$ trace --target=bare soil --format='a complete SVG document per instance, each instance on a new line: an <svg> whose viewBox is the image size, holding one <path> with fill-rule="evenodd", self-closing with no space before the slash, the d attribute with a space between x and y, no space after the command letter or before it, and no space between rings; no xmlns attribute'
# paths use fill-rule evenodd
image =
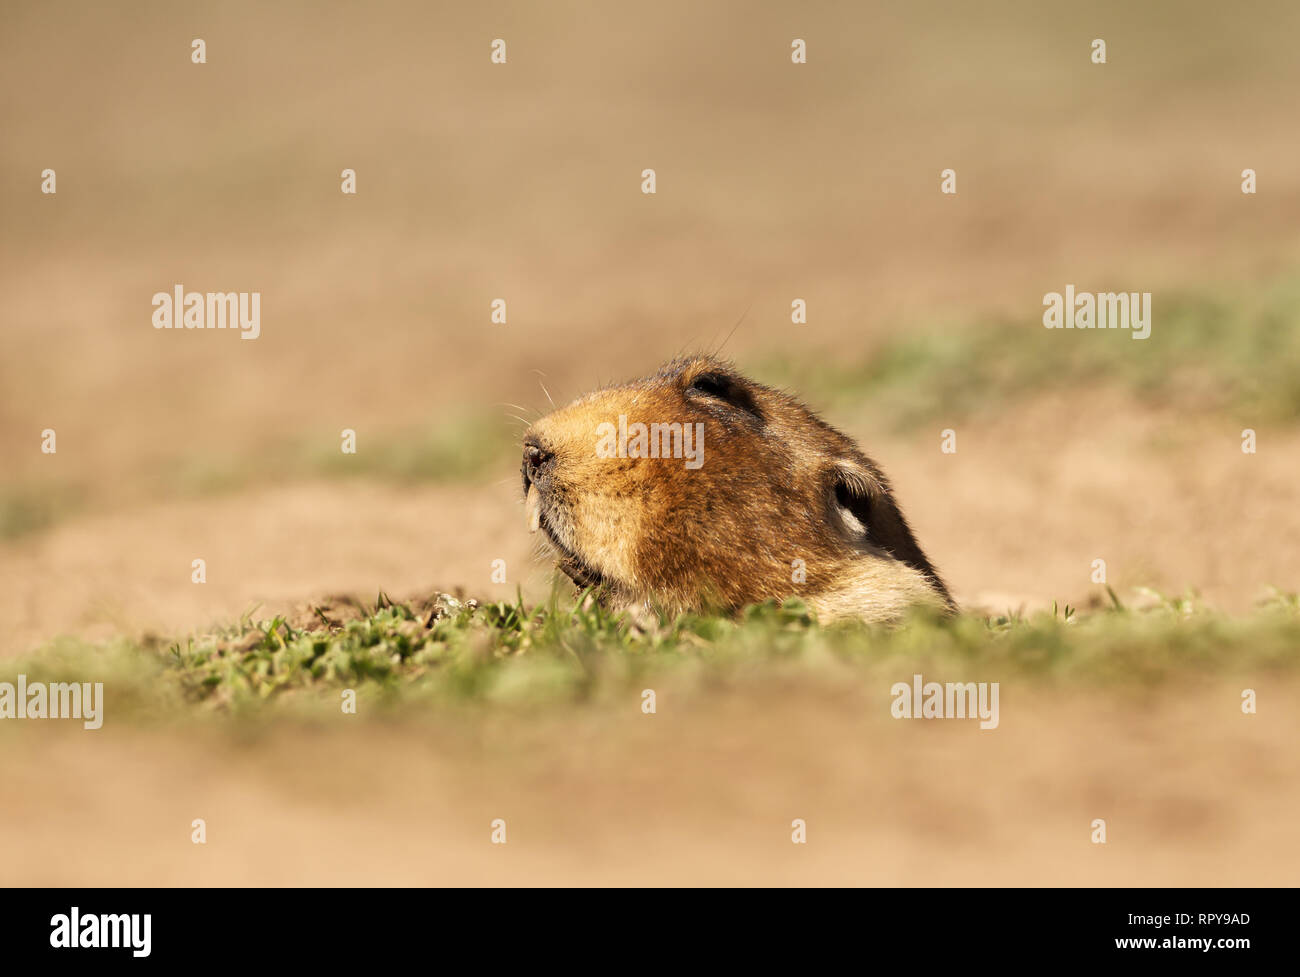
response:
<svg viewBox="0 0 1300 977"><path fill-rule="evenodd" d="M1240 682L1162 689L1152 694L1052 692L1013 684L1003 689L1001 727L981 732L974 723L892 720L882 692L796 686L721 692L702 698L661 694L656 716L642 716L636 697L625 708L494 715L475 721L453 714L397 725L344 716L329 725L234 736L214 729L144 730L108 723L98 732L13 731L0 748L0 776L8 799L0 812L5 885L762 885L1292 885L1300 868L1295 815L1300 806L1300 719L1288 706L1300 688L1272 685L1256 717L1240 714ZM191 843L193 819L206 820L207 844ZM491 844L492 821L506 821L506 845ZM791 843L794 819L807 823L807 845ZM1106 820L1107 844L1092 844L1093 820Z"/></svg>

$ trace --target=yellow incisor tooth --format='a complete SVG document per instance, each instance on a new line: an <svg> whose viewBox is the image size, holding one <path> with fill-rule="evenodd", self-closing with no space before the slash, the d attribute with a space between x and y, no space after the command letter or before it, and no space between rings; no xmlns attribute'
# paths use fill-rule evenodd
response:
<svg viewBox="0 0 1300 977"><path fill-rule="evenodd" d="M530 532L535 533L540 529L540 495L535 484L529 486L526 501L526 511L528 519Z"/></svg>

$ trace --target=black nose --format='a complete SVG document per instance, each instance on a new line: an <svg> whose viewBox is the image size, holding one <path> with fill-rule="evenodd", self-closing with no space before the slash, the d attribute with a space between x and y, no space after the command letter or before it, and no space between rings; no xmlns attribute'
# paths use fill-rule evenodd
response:
<svg viewBox="0 0 1300 977"><path fill-rule="evenodd" d="M530 441L524 444L522 472L526 481L536 481L546 465L553 456L543 448L539 443Z"/></svg>

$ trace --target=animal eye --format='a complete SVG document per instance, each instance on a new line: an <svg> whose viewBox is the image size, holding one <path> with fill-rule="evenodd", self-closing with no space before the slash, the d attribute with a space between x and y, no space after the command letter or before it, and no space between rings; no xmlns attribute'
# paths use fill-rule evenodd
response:
<svg viewBox="0 0 1300 977"><path fill-rule="evenodd" d="M692 379L687 388L687 394L697 396L724 403L743 412L763 424L764 418L759 406L749 388L724 374L712 373L702 373Z"/></svg>
<svg viewBox="0 0 1300 977"><path fill-rule="evenodd" d="M695 395L724 403L749 415L761 423L764 419L762 413L749 388L724 374L714 373L702 373L692 379L687 388L687 395Z"/></svg>
<svg viewBox="0 0 1300 977"><path fill-rule="evenodd" d="M706 373L696 377L691 381L688 390L730 402L729 392L734 385L725 378L719 375Z"/></svg>

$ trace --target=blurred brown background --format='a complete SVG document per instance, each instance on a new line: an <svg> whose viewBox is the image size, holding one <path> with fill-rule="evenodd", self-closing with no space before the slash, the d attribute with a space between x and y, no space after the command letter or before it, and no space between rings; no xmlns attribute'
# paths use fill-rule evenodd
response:
<svg viewBox="0 0 1300 977"><path fill-rule="evenodd" d="M192 628L334 589L404 592L459 585L482 597L540 592L546 572L530 558L515 496L517 420L589 386L644 373L680 350L713 346L744 316L725 352L763 379L765 363L858 360L901 331L967 328L998 314L1035 324L1043 293L1070 283L1153 291L1157 334L1165 291L1209 283L1242 289L1292 273L1300 241L1295 4L1136 4L705 4L379 4L11 5L0 46L4 82L0 451L5 462L0 587L6 651L25 650L56 634ZM1280 430L1247 472L1236 449L1240 422L1167 417L1102 386L968 421L958 417L899 434L881 417L839 402L830 413L891 471L925 544L965 600L1006 606L1088 598L1090 560L1104 554L1119 584L1194 587L1227 606L1245 606L1265 584L1296 585L1295 432ZM262 338L153 330L150 296L179 282L192 289L262 292ZM958 426L959 455L938 454L939 428ZM357 429L359 455L339 458L339 431ZM190 560L208 559L209 585L190 584ZM1241 169L1259 172L1259 196L1240 194ZM937 192L944 167L959 173L955 198ZM508 300L508 326L490 324L489 302ZM1251 520L1221 503L1252 491ZM1108 40L1108 64L1089 63L1091 38ZM41 429L57 430L58 455L39 453ZM58 171L58 195L38 192L43 168ZM357 196L339 193L343 168L358 171ZM790 64L792 38L808 41L808 64ZM808 324L790 324L793 297L808 301ZM644 167L657 169L658 195L639 192ZM494 558L508 559L508 584L488 580ZM490 64L489 44L506 39L508 64ZM207 64L190 63L194 37L207 41ZM1151 452L1176 427L1176 447ZM817 388L798 391L825 409Z"/></svg>
<svg viewBox="0 0 1300 977"><path fill-rule="evenodd" d="M517 421L601 382L642 374L683 349L715 346L741 320L725 351L762 380L862 360L905 334L951 336L1007 320L1037 331L1043 293L1065 287L1152 291L1157 337L1167 296L1207 286L1239 298L1294 278L1300 251L1299 7L1292 3L1037 3L296 4L8 3L0 39L0 460L0 654L24 653L57 635L179 634L334 591L407 593L459 586L479 598L543 593L547 567L531 557L518 497ZM5 879L28 883L557 882L1286 883L1294 857L1295 718L1272 710L1251 725L1211 718L1239 690L1209 687L1147 703L1058 695L1023 700L995 740L945 726L918 738L867 715L859 699L800 693L711 704L680 725L618 730L592 715L370 729L369 738L289 730L278 745L216 753L207 733L106 728L100 739L16 731L6 770ZM835 394L813 382L798 392L861 441L892 476L921 538L964 602L997 609L1095 597L1089 563L1104 555L1116 587L1198 588L1210 602L1240 610L1268 583L1295 590L1300 574L1296 426L1141 396L1105 374L1058 384L1048 357L1042 387L1014 401L987 385L989 408L901 427L880 411L869 386ZM261 291L262 336L154 331L150 297L179 283L197 291ZM1124 845L1103 853L1077 829L1103 806L1126 821ZM522 814L509 863L485 845L487 816ZM794 798L829 845L793 851L785 827ZM213 818L212 847L188 844L189 818ZM97 857L48 857L74 835ZM1240 454L1243 426L1261 428L1260 454ZM939 429L957 427L959 454L939 454ZM358 431L358 456L339 456L341 429ZM939 194L939 171L957 170L958 196ZM490 324L489 302L507 299L509 325ZM1259 172L1259 195L1239 192L1245 167ZM1089 63L1092 38L1107 40L1108 64ZM342 169L358 171L358 195L340 194ZM643 168L657 169L658 195L639 192ZM208 560L208 584L189 582L193 558ZM790 324L794 297L808 300L808 324ZM38 192L44 168L57 170L58 195ZM489 63L492 39L507 40L508 64ZM58 455L40 453L42 429L57 430ZM808 64L790 64L794 37L808 41ZM488 580L494 558L507 559L508 584ZM207 41L207 64L190 63L192 39Z"/></svg>

